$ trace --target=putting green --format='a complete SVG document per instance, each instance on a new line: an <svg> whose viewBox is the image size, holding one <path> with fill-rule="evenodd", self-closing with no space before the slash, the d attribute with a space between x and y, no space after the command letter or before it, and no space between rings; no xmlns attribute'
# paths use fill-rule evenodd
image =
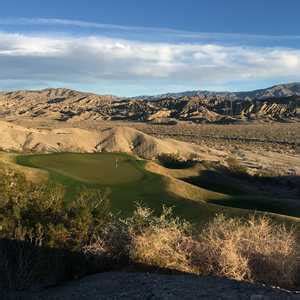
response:
<svg viewBox="0 0 300 300"><path fill-rule="evenodd" d="M81 182L104 185L116 185L138 181L143 177L143 173L133 158L122 154L116 154L102 153L90 154L60 153L54 153L56 154L36 155L26 156L26 163L28 165L54 172ZM25 157L21 157L20 161L24 160Z"/></svg>

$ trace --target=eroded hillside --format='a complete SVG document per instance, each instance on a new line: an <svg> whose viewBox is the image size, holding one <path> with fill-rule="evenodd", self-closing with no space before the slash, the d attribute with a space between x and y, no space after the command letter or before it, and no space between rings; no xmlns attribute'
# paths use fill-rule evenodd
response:
<svg viewBox="0 0 300 300"><path fill-rule="evenodd" d="M0 117L12 120L20 118L41 118L51 120L66 121L113 120L140 121L154 123L172 123L180 121L191 121L197 123L232 123L244 121L299 121L300 97L298 91L295 86L272 87L266 90L246 93L225 93L201 92L174 94L168 94L157 97L119 98L112 96L104 96L65 89L49 89L38 91L21 91L0 93Z"/></svg>

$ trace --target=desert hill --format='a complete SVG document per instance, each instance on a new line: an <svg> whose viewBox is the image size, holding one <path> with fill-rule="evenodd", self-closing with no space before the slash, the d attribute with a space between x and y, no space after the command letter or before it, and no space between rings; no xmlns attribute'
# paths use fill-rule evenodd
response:
<svg viewBox="0 0 300 300"><path fill-rule="evenodd" d="M300 159L299 155L292 155L281 153L277 153L270 151L252 151L240 149L237 153L233 153L228 150L219 150L210 147L203 143L198 145L169 138L158 138L145 133L130 127L122 126L118 126L108 127L97 130L89 130L77 128L56 128L50 129L28 128L14 124L10 122L0 121L0 150L10 152L36 153L71 152L86 153L109 152L124 152L145 159L154 159L163 154L175 154L184 159L215 162L226 166L227 159L231 157L235 157L239 164L247 168L249 172L254 174L263 170L271 172L276 167L277 173L282 175L291 173L296 175L300 174Z"/></svg>
<svg viewBox="0 0 300 300"><path fill-rule="evenodd" d="M111 96L101 96L89 93L80 92L68 89L58 88L60 89L47 89L39 91L19 91L3 93L0 93L0 117L14 116L25 117L29 116L33 118L42 116L44 118L63 120L69 119L76 115L95 110L97 111L97 107L110 106L113 101L118 98Z"/></svg>
<svg viewBox="0 0 300 300"><path fill-rule="evenodd" d="M210 149L204 146L200 146L171 139L166 139L162 140L143 133L135 129L127 127L119 127L109 128L98 131L73 128L53 129L47 130L27 128L6 122L0 121L0 149L5 151L26 152L85 152L89 153L96 152L123 152L132 154L143 158L152 159L163 153L169 153L178 154L184 158L196 157L199 159L217 161L221 159L225 156L225 152Z"/></svg>
<svg viewBox="0 0 300 300"><path fill-rule="evenodd" d="M63 121L110 120L140 121L144 122L157 123L188 121L199 123L229 123L251 121L299 121L300 101L300 84L294 84L275 86L268 89L249 92L232 93L226 92L222 93L201 91L173 94L167 94L155 97L122 98L106 95L104 96L65 89L47 89L39 91L20 91L0 93L0 117L9 120L24 118L39 118Z"/></svg>

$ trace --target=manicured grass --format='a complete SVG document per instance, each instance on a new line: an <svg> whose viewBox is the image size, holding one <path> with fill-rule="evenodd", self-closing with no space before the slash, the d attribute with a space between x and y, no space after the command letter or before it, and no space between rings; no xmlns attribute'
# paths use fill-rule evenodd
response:
<svg viewBox="0 0 300 300"><path fill-rule="evenodd" d="M249 175L247 177L237 178L224 172L223 173L214 171L204 171L197 176L186 178L184 180L199 187L228 195L228 197L221 199L213 199L209 202L229 207L233 207L255 211L262 211L285 215L300 218L300 203L294 199L285 198L284 196L278 197L273 196L270 192L268 194L268 189L263 190L258 188L262 185L262 180L267 180L257 178L256 181Z"/></svg>
<svg viewBox="0 0 300 300"><path fill-rule="evenodd" d="M107 153L99 154L94 154L58 153L59 154L37 155L18 157L18 162L26 164L35 167L44 169L73 179L77 181L84 182L91 184L110 185L115 185L132 182L135 182L139 180L143 177L143 173L140 167L137 166L137 162L131 157L121 154L115 154Z"/></svg>
<svg viewBox="0 0 300 300"><path fill-rule="evenodd" d="M193 186L189 186L179 180L171 185L171 179L167 177L150 172L144 168L145 162L125 154L115 153L80 154L68 153L55 153L53 154L25 155L17 155L16 162L21 165L37 168L48 171L50 180L64 185L66 192L65 200L67 204L74 200L79 191L83 188L104 189L110 189L111 208L112 212L119 213L123 216L127 216L131 215L135 208L137 202L153 209L157 214L161 213L163 205L172 206L175 214L188 220L195 223L202 224L220 212L230 216L244 216L252 212L250 208L266 210L268 209L259 205L260 202L255 201L255 206L250 198L245 201L245 198L238 195L229 197L220 197L220 194ZM272 212L281 213L286 213L276 207ZM270 202L263 205L269 205L273 208ZM281 219L286 219L282 215ZM290 217L286 217L288 221ZM292 216L296 214L289 214Z"/></svg>
<svg viewBox="0 0 300 300"><path fill-rule="evenodd" d="M227 199L216 200L212 200L211 203L214 203L220 205L245 209L255 211L255 210L269 212L300 218L300 205L296 200L284 199L273 198L254 195L246 196L245 194L240 196L233 196Z"/></svg>
<svg viewBox="0 0 300 300"><path fill-rule="evenodd" d="M113 212L128 216L133 212L137 202L141 203L153 209L159 214L162 210L163 205L174 207L174 212L178 215L194 222L197 222L210 216L210 209L206 208L207 204L188 201L167 190L167 182L164 177L145 170L144 166L145 162L134 158L126 154L110 153L84 154L64 153L57 153L53 154L25 155L19 155L16 160L18 164L41 169L49 171L49 181L55 181L65 186L66 192L66 203L73 200L81 188L110 189L111 208ZM215 210L212 206L211 213L215 214ZM116 158L119 162L116 168Z"/></svg>

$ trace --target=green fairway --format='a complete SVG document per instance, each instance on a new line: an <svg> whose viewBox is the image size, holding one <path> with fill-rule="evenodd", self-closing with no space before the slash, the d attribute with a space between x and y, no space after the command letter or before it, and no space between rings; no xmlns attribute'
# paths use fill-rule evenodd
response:
<svg viewBox="0 0 300 300"><path fill-rule="evenodd" d="M203 204L187 201L174 193L167 192L167 182L163 176L149 172L144 169L144 161L138 160L126 154L108 153L84 154L62 153L57 153L53 154L27 155L19 155L16 159L18 164L41 169L48 171L50 181L54 181L64 185L66 190L66 202L72 201L76 196L79 190L85 187L90 188L102 189L109 188L111 192L110 197L113 212L119 212L125 216L131 214L134 209L137 202L142 203L160 213L163 205L172 206L177 214L191 220L198 221L203 217L208 218L207 209L200 208Z"/></svg>
<svg viewBox="0 0 300 300"><path fill-rule="evenodd" d="M283 196L279 197L274 196L268 189L263 190L259 188L259 178L257 178L255 182L251 176L238 178L224 172L210 171L207 170L202 172L197 176L186 178L184 180L199 187L228 195L229 197L222 199L212 199L211 203L226 206L252 210L253 211L262 211L291 216L299 218L300 216L300 205L298 199L291 199ZM272 190L272 185L268 187Z"/></svg>
<svg viewBox="0 0 300 300"><path fill-rule="evenodd" d="M136 161L130 157L120 154L111 154L107 153L101 154L83 154L67 153L69 154L59 153L60 154L35 155L19 158L19 162L35 167L44 169L73 179L79 181L91 184L110 185L115 185L138 181L143 177L143 173L140 167L138 167Z"/></svg>
<svg viewBox="0 0 300 300"><path fill-rule="evenodd" d="M56 153L52 154L24 155L17 156L16 162L21 165L46 170L49 174L49 180L55 182L62 184L65 188L66 193L65 198L66 204L74 200L79 192L82 188L102 189L110 189L111 209L113 213L120 213L124 216L130 215L134 210L137 202L152 208L158 215L162 210L163 205L172 206L175 214L186 219L199 224L205 222L219 212L229 215L245 215L251 212L248 209L254 208L251 199L242 205L240 197L232 197L189 184L175 178L161 175L147 171L144 166L146 162L125 154L113 153L77 154L73 153ZM283 210L274 210L272 211L280 213ZM246 209L234 208L238 207ZM285 219L289 217L281 217Z"/></svg>

